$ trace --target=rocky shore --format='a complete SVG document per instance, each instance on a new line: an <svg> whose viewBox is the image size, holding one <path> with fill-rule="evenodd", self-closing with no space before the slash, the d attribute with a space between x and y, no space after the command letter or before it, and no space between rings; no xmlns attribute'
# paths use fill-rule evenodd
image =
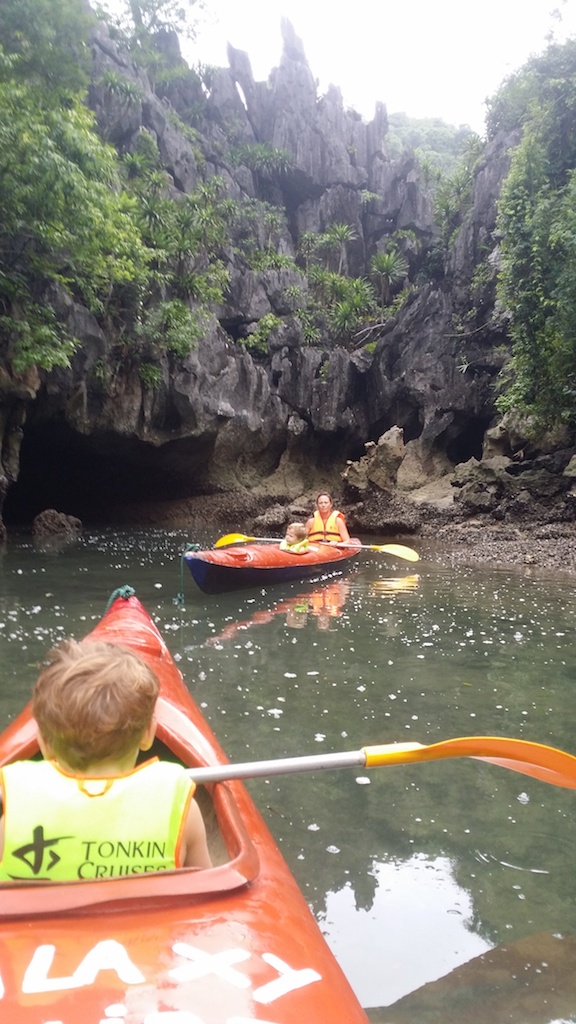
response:
<svg viewBox="0 0 576 1024"><path fill-rule="evenodd" d="M433 538L426 529L411 542L423 557L444 565L510 567L519 570L531 569L531 575L548 575L552 573L564 578L576 578L576 526L571 523L552 523L527 527L483 524L475 520L452 526L446 526L434 531Z"/></svg>
<svg viewBox="0 0 576 1024"><path fill-rule="evenodd" d="M439 509L433 506L414 506L388 499L382 508L366 503L360 505L339 500L339 507L345 512L351 532L378 542L397 541L415 547L424 560L447 566L472 566L509 567L539 575L553 574L566 578L576 578L576 522L556 520L553 508L549 510L550 521L542 521L545 512L541 509L535 522L534 510L518 519L495 522L488 516L461 517L451 509ZM207 522L219 533L234 531L264 536L282 536L287 521L292 518L302 518L309 514L313 498L305 502L281 502L249 493L229 492L124 508L118 520L127 524L136 522L150 527L185 528L190 534L190 542L204 536Z"/></svg>

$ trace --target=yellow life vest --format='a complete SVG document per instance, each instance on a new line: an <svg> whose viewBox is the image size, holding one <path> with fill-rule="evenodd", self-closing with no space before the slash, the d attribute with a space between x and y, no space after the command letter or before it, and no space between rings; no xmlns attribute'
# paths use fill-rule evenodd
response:
<svg viewBox="0 0 576 1024"><path fill-rule="evenodd" d="M279 549L287 551L297 554L309 549L309 541L307 537L292 544L288 544L285 539L280 542Z"/></svg>
<svg viewBox="0 0 576 1024"><path fill-rule="evenodd" d="M88 778L66 773L53 761L19 761L5 766L0 772L3 795L5 829L4 850L0 866L0 882L27 880L54 881L101 879L171 869L181 866L180 851L185 820L195 787L181 766L153 758L122 776Z"/></svg>
<svg viewBox="0 0 576 1024"><path fill-rule="evenodd" d="M312 528L309 534L309 541L333 541L340 542L341 536L337 524L337 518L342 514L337 510L333 510L330 514L325 524L318 510L314 512Z"/></svg>

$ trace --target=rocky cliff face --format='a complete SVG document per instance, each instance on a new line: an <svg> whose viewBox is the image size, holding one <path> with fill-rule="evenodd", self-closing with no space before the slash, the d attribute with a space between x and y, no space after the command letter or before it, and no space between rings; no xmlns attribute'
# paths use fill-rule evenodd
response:
<svg viewBox="0 0 576 1024"><path fill-rule="evenodd" d="M413 467L403 475L407 493L474 457L481 458L484 433L494 420L493 385L506 341L506 324L493 308L497 250L494 234L496 200L514 138L498 138L487 148L475 176L473 200L444 271L431 280L423 260L437 236L428 192L410 153L395 162L386 156L387 110L379 104L370 124L345 108L336 87L320 98L300 41L285 21L282 61L266 83L254 81L247 54L230 49L229 68L215 71L209 93L189 79L157 96L102 29L93 39L94 71L90 99L103 135L122 152L131 152L143 127L155 137L175 193L191 192L201 182L219 175L229 197L263 197L283 214L279 250L293 256L304 232L321 233L335 223L349 224L356 236L345 249L350 275L366 276L369 259L395 230L407 231L406 253L411 279L421 282L401 312L370 335L375 345L355 349L308 345L290 295L307 287L306 278L295 269L248 270L237 261L232 243L225 254L231 283L223 305L215 309L199 345L187 358L158 356L161 383L148 389L128 361L112 375L103 373L114 341L87 311L61 295L59 312L83 343L70 368L16 380L0 367L0 436L5 520L22 523L49 505L88 520L113 519L122 504L244 490L290 500L331 481L393 426L401 429ZM280 176L257 172L232 160L232 135L236 146L265 144L289 155L289 167ZM138 83L140 99L128 107L98 84L110 70ZM268 312L279 318L264 354L252 354L242 342ZM175 127L172 111L185 120L194 109L195 140ZM486 269L479 284L473 279L480 262Z"/></svg>

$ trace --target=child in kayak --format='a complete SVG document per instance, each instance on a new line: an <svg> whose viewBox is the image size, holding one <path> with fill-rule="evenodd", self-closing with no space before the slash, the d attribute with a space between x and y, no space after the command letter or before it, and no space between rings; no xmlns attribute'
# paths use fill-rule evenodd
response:
<svg viewBox="0 0 576 1024"><path fill-rule="evenodd" d="M281 550L289 551L295 554L298 554L307 550L309 545L307 534L307 529L304 523L298 522L292 522L287 528L284 540L281 541L279 546Z"/></svg>
<svg viewBox="0 0 576 1024"><path fill-rule="evenodd" d="M39 730L38 741L45 760L13 762L0 770L0 783L4 815L0 820L0 881L27 880L55 881L101 879L193 866L203 868L212 867L201 810L193 797L195 786L182 766L153 758L136 765L139 752L150 750L156 730L154 711L159 691L158 679L146 663L130 650L103 641L79 643L69 639L51 651L35 685L31 708Z"/></svg>

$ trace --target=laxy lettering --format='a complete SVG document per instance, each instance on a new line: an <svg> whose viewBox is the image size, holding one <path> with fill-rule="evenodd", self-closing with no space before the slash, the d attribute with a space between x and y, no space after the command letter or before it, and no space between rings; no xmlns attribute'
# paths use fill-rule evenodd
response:
<svg viewBox="0 0 576 1024"><path fill-rule="evenodd" d="M141 985L151 983L131 958L125 946L116 940L109 939L98 942L85 956L70 976L50 976L57 948L52 944L43 944L36 948L22 980L21 993L25 996L84 988L93 985L100 971L113 971L125 985ZM251 979L238 967L256 955L247 950L236 947L210 953L187 942L177 942L172 945L172 951L181 958L181 963L168 971L168 977L178 985L210 977L233 988L246 990L251 987ZM257 1004L269 1005L282 996L321 980L321 975L311 968L295 969L271 952L263 952L261 958L270 969L270 979L253 990L252 997ZM144 1016L142 1024L205 1024L201 1018L189 1011L159 1011L154 1010ZM126 1009L122 1003L103 1009L104 1016L96 1024L125 1024ZM230 1017L222 1024L248 1024L246 1018ZM0 1003L5 997L6 993L3 981L0 976ZM66 1024L53 1017L40 1024ZM271 1020L259 1024L275 1024Z"/></svg>

